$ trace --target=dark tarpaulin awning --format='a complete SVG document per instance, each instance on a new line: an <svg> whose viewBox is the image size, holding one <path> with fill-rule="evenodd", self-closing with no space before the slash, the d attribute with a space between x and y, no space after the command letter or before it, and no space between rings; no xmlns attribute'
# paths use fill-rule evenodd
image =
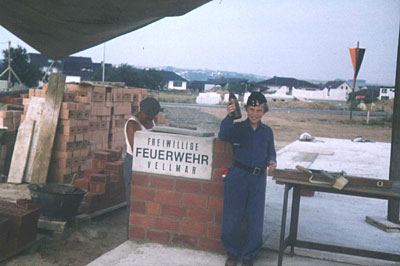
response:
<svg viewBox="0 0 400 266"><path fill-rule="evenodd" d="M0 24L15 35L43 54L53 59L58 59L94 46L147 25L165 17L182 15L210 1L210 0L96 0L61 0L57 1L43 0L1 0L0 5Z"/></svg>

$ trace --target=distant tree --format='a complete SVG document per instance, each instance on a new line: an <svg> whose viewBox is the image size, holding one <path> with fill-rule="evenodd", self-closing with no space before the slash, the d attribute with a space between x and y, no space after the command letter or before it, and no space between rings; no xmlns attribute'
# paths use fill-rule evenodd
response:
<svg viewBox="0 0 400 266"><path fill-rule="evenodd" d="M147 70L141 69L137 69L127 64L122 64L122 65L108 69L105 74L105 80L113 82L125 82L127 86L133 87L146 88L158 90L163 87L163 80L159 72L159 71L153 69ZM92 80L101 80L102 71L98 71L93 75Z"/></svg>
<svg viewBox="0 0 400 266"><path fill-rule="evenodd" d="M34 87L38 85L38 82L42 77L44 73L40 69L40 67L34 64L31 64L25 48L19 46L16 48L10 48L11 66L13 70L18 76L24 85L28 87ZM8 66L8 49L2 50L4 60L2 65L0 65L0 75ZM17 79L12 75L11 81L13 86L17 80ZM0 79L4 80L8 80L8 75L3 75Z"/></svg>

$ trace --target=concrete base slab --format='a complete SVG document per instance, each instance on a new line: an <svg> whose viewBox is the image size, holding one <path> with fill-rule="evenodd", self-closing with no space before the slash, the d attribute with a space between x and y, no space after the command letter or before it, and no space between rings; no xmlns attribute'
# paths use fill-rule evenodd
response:
<svg viewBox="0 0 400 266"><path fill-rule="evenodd" d="M225 260L225 256L221 254L213 253L202 251L176 247L171 247L153 243L140 243L128 240L111 251L104 254L102 256L88 264L88 266L101 266L105 265L122 266L124 265L129 266L141 265L139 266L150 265L176 266L199 265L224 265Z"/></svg>
<svg viewBox="0 0 400 266"><path fill-rule="evenodd" d="M153 243L141 243L131 240L127 241L88 264L86 266L101 266L105 265L122 266L153 266L157 265L170 266L186 266L190 265L197 266L220 266L224 265L226 258L225 254L216 253L169 246ZM390 262L359 258L355 258L350 256L340 255L325 254L321 252L296 249L296 255L292 257L284 254L283 265L288 266L347 266L352 265L385 266L394 266L399 264L396 262ZM277 265L278 259L278 253L274 251L263 249L254 261L255 266L273 266ZM347 262L352 260L352 264Z"/></svg>
<svg viewBox="0 0 400 266"><path fill-rule="evenodd" d="M316 192L313 197L301 197L298 234L298 239L333 245L386 252L400 255L400 235L396 233L388 233L376 228L365 221L366 215L385 218L387 211L387 201L378 199L351 196ZM286 146L278 152L278 169L295 169L296 164L309 168L337 172L344 170L350 175L374 178L388 179L390 156L390 143L359 143L344 139L317 138L318 142L306 142L296 141ZM264 248L278 250L284 190L284 186L277 183L268 176L264 224ZM288 235L291 204L291 191L289 197L288 214L286 231ZM314 158L303 155L310 151L325 151Z"/></svg>

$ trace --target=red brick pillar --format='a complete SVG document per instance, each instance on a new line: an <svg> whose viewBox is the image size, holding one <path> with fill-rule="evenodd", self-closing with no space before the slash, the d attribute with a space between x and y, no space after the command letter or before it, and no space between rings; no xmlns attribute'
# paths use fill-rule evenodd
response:
<svg viewBox="0 0 400 266"><path fill-rule="evenodd" d="M220 239L222 218L223 200L223 185L222 170L227 168L231 165L232 159L231 145L214 138L213 149L212 180L204 180L163 175L159 175L133 172L131 194L130 227L129 238L163 243L183 245L210 251L222 251L223 247Z"/></svg>

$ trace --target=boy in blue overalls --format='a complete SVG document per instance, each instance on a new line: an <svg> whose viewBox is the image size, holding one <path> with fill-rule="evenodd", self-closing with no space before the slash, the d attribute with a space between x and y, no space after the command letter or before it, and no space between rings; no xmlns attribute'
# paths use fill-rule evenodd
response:
<svg viewBox="0 0 400 266"><path fill-rule="evenodd" d="M276 168L276 156L273 133L271 128L261 122L261 119L268 110L267 101L264 95L259 92L253 92L249 97L245 107L248 117L246 120L234 123L230 115L235 109L233 102L229 102L227 108L228 115L222 120L218 137L223 141L230 142L232 145L234 161L224 181L224 206L223 213L222 234L221 238L228 257L225 264L227 266L236 266L239 259L241 256L243 266L252 266L254 258L262 246L262 238L264 215L266 184L266 171L268 167L271 172ZM240 228L244 216L247 220L247 236L243 244L241 243Z"/></svg>

